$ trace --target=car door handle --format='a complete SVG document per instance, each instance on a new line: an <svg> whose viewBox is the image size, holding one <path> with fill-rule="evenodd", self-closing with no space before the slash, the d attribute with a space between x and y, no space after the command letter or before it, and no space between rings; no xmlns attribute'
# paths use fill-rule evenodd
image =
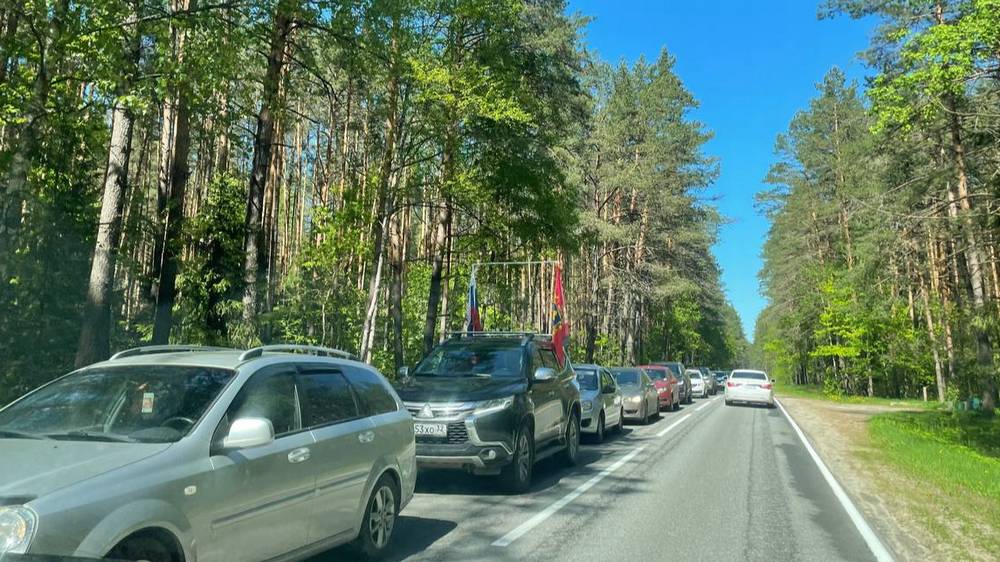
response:
<svg viewBox="0 0 1000 562"><path fill-rule="evenodd" d="M293 464L301 463L306 461L310 459L311 455L310 449L306 448L301 448L291 451L288 455L288 461Z"/></svg>
<svg viewBox="0 0 1000 562"><path fill-rule="evenodd" d="M358 437L359 442L364 443L370 443L374 441L375 437L375 431L364 431L359 434Z"/></svg>

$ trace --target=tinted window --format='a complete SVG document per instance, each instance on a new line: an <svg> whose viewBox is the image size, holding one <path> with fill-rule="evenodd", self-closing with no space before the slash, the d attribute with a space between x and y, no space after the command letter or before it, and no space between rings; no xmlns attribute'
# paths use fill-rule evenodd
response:
<svg viewBox="0 0 1000 562"><path fill-rule="evenodd" d="M658 368L645 367L643 368L649 377L654 380L666 380L667 373L668 371L666 369Z"/></svg>
<svg viewBox="0 0 1000 562"><path fill-rule="evenodd" d="M735 371L732 375L733 378L747 379L760 380L768 381L766 374L761 372L739 371Z"/></svg>
<svg viewBox="0 0 1000 562"><path fill-rule="evenodd" d="M541 349L540 352L544 366L558 371L560 367L556 357L553 351L546 349Z"/></svg>
<svg viewBox="0 0 1000 562"><path fill-rule="evenodd" d="M300 376L303 395L302 399L304 408L304 427L314 427L357 418L360 414L352 391L345 378L340 373L330 372L322 373L306 373Z"/></svg>
<svg viewBox="0 0 1000 562"><path fill-rule="evenodd" d="M616 386L613 378L610 373L606 371L602 371L601 376L602 386L607 388L612 389Z"/></svg>
<svg viewBox="0 0 1000 562"><path fill-rule="evenodd" d="M382 379L376 374L368 370L357 368L347 370L347 377L354 388L361 402L365 415L378 415L397 411L398 407L395 399L390 393Z"/></svg>
<svg viewBox="0 0 1000 562"><path fill-rule="evenodd" d="M251 417L269 419L274 427L275 436L279 436L297 431L302 428L302 418L300 404L297 397L294 372L282 372L271 374L258 374L253 376L243 388L230 409L229 420Z"/></svg>

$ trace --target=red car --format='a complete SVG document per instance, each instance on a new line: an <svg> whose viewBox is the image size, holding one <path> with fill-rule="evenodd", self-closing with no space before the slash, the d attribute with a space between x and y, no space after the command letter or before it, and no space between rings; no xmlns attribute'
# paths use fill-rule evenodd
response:
<svg viewBox="0 0 1000 562"><path fill-rule="evenodd" d="M680 390L675 379L671 374L670 369L664 366L651 365L639 366L646 372L652 380L657 391L659 399L659 406L661 410L678 410L680 407Z"/></svg>

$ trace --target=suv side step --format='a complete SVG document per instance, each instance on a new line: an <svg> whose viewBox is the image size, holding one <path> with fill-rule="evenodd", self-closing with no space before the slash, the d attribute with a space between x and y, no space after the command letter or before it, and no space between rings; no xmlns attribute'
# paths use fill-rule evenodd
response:
<svg viewBox="0 0 1000 562"><path fill-rule="evenodd" d="M552 441L552 444L548 445L543 449L535 452L535 463L553 456L565 450L566 444L560 440Z"/></svg>

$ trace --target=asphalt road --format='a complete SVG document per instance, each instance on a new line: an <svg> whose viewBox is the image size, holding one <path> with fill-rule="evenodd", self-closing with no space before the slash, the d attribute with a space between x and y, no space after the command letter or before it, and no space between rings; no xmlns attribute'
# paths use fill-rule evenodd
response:
<svg viewBox="0 0 1000 562"><path fill-rule="evenodd" d="M603 445L584 444L579 466L565 469L556 458L536 465L533 490L522 496L507 495L488 479L452 472L421 473L415 498L400 517L388 560L426 561L523 560L606 562L680 560L811 560L875 560L872 551L781 410L747 406L725 407L720 395L668 413L649 426L627 426L622 435L610 437ZM316 558L312 562L330 562L349 558L341 548Z"/></svg>

